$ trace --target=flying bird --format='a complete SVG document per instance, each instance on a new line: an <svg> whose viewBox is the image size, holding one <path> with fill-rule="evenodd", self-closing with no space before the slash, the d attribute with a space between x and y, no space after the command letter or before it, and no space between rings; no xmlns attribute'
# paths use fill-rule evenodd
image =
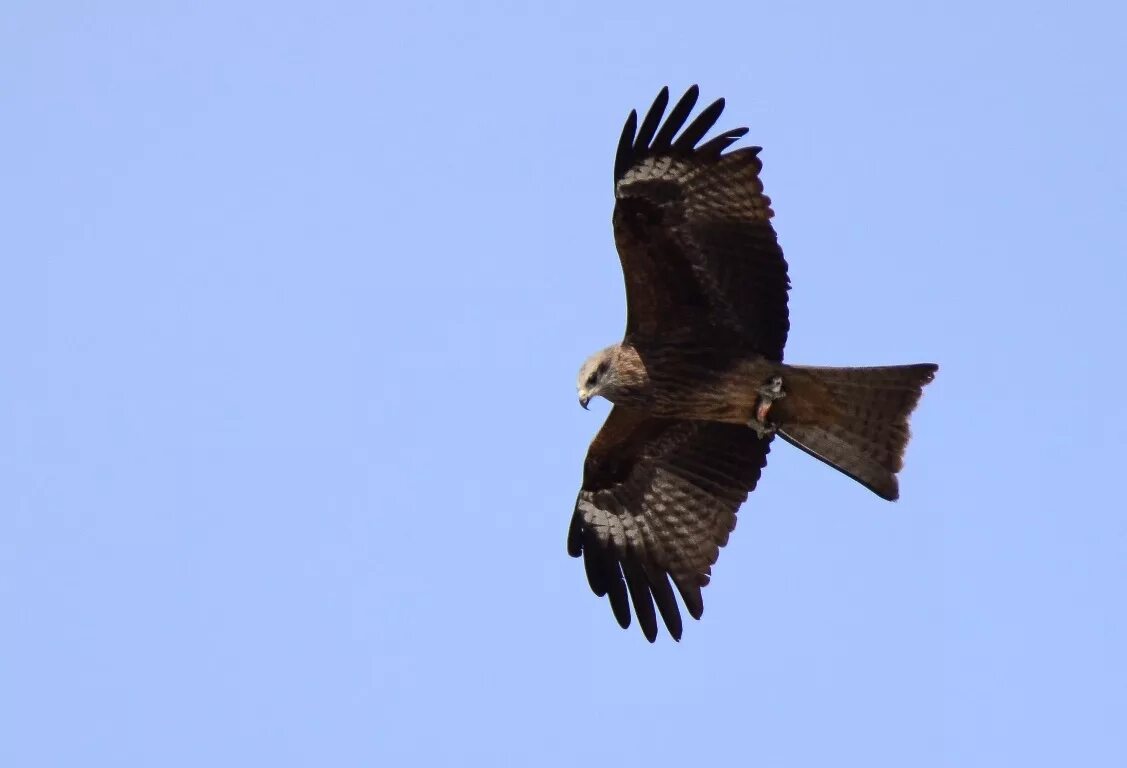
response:
<svg viewBox="0 0 1127 768"><path fill-rule="evenodd" d="M577 386L581 406L600 395L614 406L588 450L567 541L569 555L582 558L590 587L597 596L606 596L620 626L629 627L632 609L648 641L656 640L658 614L674 640L682 637L682 620L674 589L694 620L703 614L702 588L709 583L712 567L735 525L737 511L756 486L775 435L852 478L886 500L899 498L898 480L909 435L909 417L939 366L930 363L879 367L807 367L782 363L789 326L787 265L771 222L773 211L760 179L760 146L725 151L749 130L736 127L701 143L721 115L725 100L714 101L684 128L700 93L694 84L665 116L670 91L664 87L640 123L632 110L623 129L615 157L613 231L625 281L628 317L623 340L592 355L580 369Z"/></svg>

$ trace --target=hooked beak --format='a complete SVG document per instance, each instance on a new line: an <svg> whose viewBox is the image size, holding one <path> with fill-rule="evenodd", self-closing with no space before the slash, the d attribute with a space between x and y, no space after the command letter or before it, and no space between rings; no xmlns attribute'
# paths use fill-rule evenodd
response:
<svg viewBox="0 0 1127 768"><path fill-rule="evenodd" d="M579 402L582 407L586 410L588 409L588 404L590 400L590 397L582 393L579 398Z"/></svg>

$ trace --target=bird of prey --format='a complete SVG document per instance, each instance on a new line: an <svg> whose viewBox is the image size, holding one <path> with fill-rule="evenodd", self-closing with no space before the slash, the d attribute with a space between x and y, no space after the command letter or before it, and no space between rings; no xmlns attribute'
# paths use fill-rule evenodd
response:
<svg viewBox="0 0 1127 768"><path fill-rule="evenodd" d="M713 102L683 129L699 95L694 84L664 118L670 92L664 87L639 125L636 111L629 114L615 154L613 230L625 281L628 320L623 341L592 355L582 366L577 383L580 405L599 395L614 403L610 414L590 446L568 536L568 554L582 558L593 593L608 597L614 616L624 629L631 623L630 602L646 639L656 640L658 613L673 639L681 638L682 622L674 587L692 618L702 617L702 588L709 583L712 567L735 525L737 510L756 486L774 434L857 481L884 499L895 500L912 411L939 366L931 363L880 367L806 367L782 363L789 325L787 265L771 223L772 209L760 179L760 146L726 151L748 128L732 129L700 143L722 113L724 99Z"/></svg>

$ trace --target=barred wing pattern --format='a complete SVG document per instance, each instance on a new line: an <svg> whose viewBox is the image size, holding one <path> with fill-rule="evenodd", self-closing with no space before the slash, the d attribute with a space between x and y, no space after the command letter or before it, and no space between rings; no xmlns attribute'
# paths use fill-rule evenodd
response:
<svg viewBox="0 0 1127 768"><path fill-rule="evenodd" d="M752 430L738 425L654 419L641 412L616 406L590 447L568 537L568 554L583 557L589 584L597 596L607 596L618 623L625 629L631 622L630 601L647 640L656 640L658 612L671 636L679 640L682 633L681 616L670 580L676 587L691 617L699 619L703 611L701 588L709 583L711 570L736 523L736 511L754 488L765 464L771 438L759 439Z"/></svg>
<svg viewBox="0 0 1127 768"><path fill-rule="evenodd" d="M698 87L691 87L661 123L670 95L664 87L639 126L636 111L630 114L620 138L614 169L616 203L612 222L626 285L628 310L627 335L655 336L668 329L724 327L750 340L752 348L769 359L781 361L789 327L787 266L770 220L773 214L760 178L759 146L723 152L748 131L744 128L732 129L696 146L715 123L725 106L722 98L711 104L681 131L698 98Z"/></svg>

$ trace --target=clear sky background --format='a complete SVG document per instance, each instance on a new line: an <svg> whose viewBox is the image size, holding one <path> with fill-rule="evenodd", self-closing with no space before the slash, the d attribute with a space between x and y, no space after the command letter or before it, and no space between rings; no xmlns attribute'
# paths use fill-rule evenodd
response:
<svg viewBox="0 0 1127 768"><path fill-rule="evenodd" d="M0 21L0 764L7 766L744 765L748 766L1127 766L1127 405L1124 400L1127 274L1127 19L1116 4L1074 3L474 3L4 3ZM585 451L608 407L578 408L573 379L584 356L621 336L625 301L610 229L612 152L627 111L692 83L729 103L719 128L750 125L794 283L789 361L823 364L941 363L916 416L899 503L890 504L779 441L705 592L706 612L679 644L619 629L563 546Z"/></svg>

